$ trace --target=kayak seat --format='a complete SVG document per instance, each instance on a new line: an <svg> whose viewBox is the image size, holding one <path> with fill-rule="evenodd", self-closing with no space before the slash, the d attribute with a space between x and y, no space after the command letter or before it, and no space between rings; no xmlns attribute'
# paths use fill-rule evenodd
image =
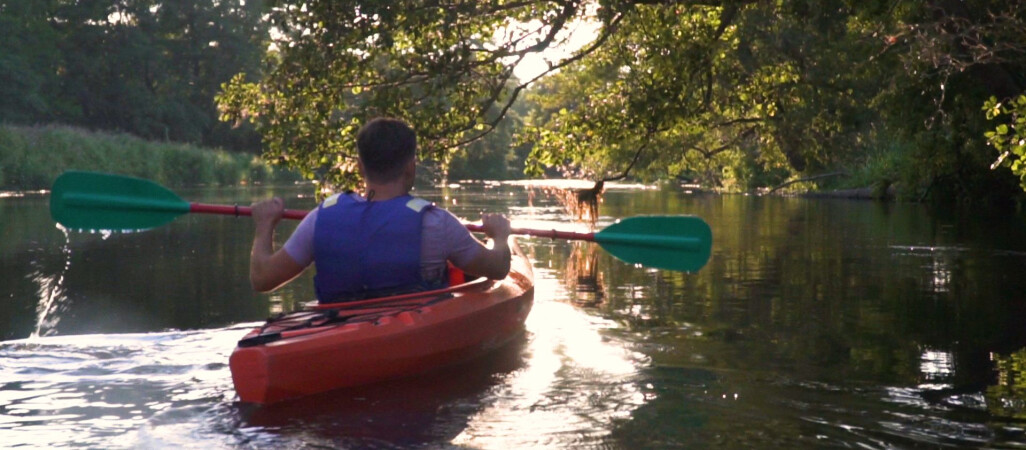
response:
<svg viewBox="0 0 1026 450"><path fill-rule="evenodd" d="M451 262L447 261L448 282L448 286L456 286L464 283L467 281L465 272L453 265Z"/></svg>

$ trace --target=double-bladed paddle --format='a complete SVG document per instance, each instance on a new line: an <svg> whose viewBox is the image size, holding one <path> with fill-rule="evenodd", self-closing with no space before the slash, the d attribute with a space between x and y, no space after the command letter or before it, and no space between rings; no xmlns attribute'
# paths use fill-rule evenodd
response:
<svg viewBox="0 0 1026 450"><path fill-rule="evenodd" d="M187 202L168 189L149 180L119 175L89 172L71 171L60 175L53 185L50 201L51 217L66 228L88 230L143 230L163 225L186 213L202 213L243 216L252 214L247 206L215 205ZM710 257L712 238L710 227L701 218L694 216L636 216L620 220L596 233L587 233L517 228L512 229L512 234L595 242L612 255L626 262L662 269L693 272L704 266ZM308 212L303 210L286 210L283 217L290 219L302 219ZM483 231L481 225L468 224L467 229L477 232Z"/></svg>

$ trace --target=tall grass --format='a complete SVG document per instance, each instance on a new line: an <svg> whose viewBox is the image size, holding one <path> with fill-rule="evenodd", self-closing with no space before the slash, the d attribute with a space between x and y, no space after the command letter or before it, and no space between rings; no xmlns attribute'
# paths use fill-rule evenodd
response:
<svg viewBox="0 0 1026 450"><path fill-rule="evenodd" d="M227 185L260 182L293 181L300 179L298 175L270 167L256 156L209 149L182 144L147 141L127 134L92 132L77 128L53 125L29 127L24 126L0 125L0 190L31 190L48 188L60 173L69 170L84 170L123 174L145 178L171 186L182 186L206 184Z"/></svg>
<svg viewBox="0 0 1026 450"><path fill-rule="evenodd" d="M917 178L925 162L916 160L913 146L897 137L886 137L879 140L880 146L869 149L859 162L853 164L847 169L846 176L828 179L818 187L823 190L840 189L857 189L870 188L874 197L884 196L891 188L899 199L912 200L917 199L921 192Z"/></svg>

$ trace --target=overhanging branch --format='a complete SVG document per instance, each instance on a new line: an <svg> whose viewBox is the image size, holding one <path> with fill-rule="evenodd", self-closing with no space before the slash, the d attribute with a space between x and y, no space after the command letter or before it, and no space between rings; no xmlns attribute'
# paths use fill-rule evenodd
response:
<svg viewBox="0 0 1026 450"><path fill-rule="evenodd" d="M624 16L620 13L610 21L599 36L587 47L570 57L550 66L548 70L517 86L510 91L510 96L498 113L493 119L485 123L486 127L482 132L461 141L442 147L442 151L467 145L481 139L495 129L500 121L504 118L523 90L533 83L546 75L575 62L594 52L604 44L616 31L617 26ZM485 102L487 104L496 103L503 89L499 89L490 96ZM505 72L504 79L508 79L512 72L512 67Z"/></svg>

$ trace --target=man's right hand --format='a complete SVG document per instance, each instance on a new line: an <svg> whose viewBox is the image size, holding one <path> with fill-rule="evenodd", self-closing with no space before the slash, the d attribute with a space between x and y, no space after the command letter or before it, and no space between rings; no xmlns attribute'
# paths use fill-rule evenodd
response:
<svg viewBox="0 0 1026 450"><path fill-rule="evenodd" d="M510 222L503 214L482 214L482 230L492 241L491 248L484 248L464 269L469 273L487 277L491 279L502 279L509 273L511 261L511 252L508 239L511 232Z"/></svg>
<svg viewBox="0 0 1026 450"><path fill-rule="evenodd" d="M482 231L490 238L497 241L505 242L511 233L511 228L510 221L503 214L489 213L482 216Z"/></svg>
<svg viewBox="0 0 1026 450"><path fill-rule="evenodd" d="M284 212L284 201L280 198L276 197L270 199L255 203L251 207L251 215L258 228L269 228L273 229L281 219Z"/></svg>

